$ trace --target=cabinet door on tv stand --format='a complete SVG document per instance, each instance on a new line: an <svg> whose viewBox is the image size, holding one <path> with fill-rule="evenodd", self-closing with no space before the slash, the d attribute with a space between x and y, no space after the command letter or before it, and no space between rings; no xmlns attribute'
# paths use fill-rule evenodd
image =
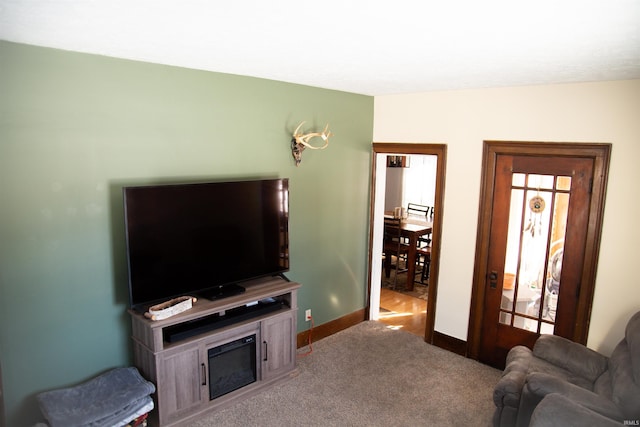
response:
<svg viewBox="0 0 640 427"><path fill-rule="evenodd" d="M191 346L165 352L159 356L157 396L158 394L158 408L161 425L173 422L198 409L206 400L206 365L204 356L205 352L203 345L196 343Z"/></svg>
<svg viewBox="0 0 640 427"><path fill-rule="evenodd" d="M296 358L296 335L295 312L291 311L264 320L261 325L262 349L262 380L268 380L287 373L295 368Z"/></svg>

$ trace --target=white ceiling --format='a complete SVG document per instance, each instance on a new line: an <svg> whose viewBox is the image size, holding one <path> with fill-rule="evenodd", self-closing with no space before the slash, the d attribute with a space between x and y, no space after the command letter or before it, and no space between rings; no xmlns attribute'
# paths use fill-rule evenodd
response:
<svg viewBox="0 0 640 427"><path fill-rule="evenodd" d="M640 78L640 0L394 0L320 0L315 2L300 0L203 0L0 0L0 39L29 44L184 67L265 78L368 95L421 92L425 91Z"/></svg>

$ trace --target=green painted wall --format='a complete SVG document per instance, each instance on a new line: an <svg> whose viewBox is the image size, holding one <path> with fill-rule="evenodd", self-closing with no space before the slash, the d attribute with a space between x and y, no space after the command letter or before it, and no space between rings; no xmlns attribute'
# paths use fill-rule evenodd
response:
<svg viewBox="0 0 640 427"><path fill-rule="evenodd" d="M373 126L373 97L259 79L213 73L0 42L0 362L2 367L8 426L33 425L40 417L34 396L41 391L76 384L112 367L131 364L130 330L127 314L127 290L121 189L124 185L227 178L290 177L291 278L304 284L299 294L299 328L304 330L303 309L311 308L318 325L365 307L366 290L370 155ZM302 119L319 129L328 122L335 135L326 151L304 151L301 167L296 168L290 153L290 133Z"/></svg>

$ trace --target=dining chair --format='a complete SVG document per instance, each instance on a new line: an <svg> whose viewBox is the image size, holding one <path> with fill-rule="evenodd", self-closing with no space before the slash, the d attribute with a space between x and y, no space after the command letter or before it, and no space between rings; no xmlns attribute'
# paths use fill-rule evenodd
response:
<svg viewBox="0 0 640 427"><path fill-rule="evenodd" d="M424 216L427 221L432 221L434 211L434 207L418 204L412 203L408 203L407 212L409 214ZM428 234L418 239L418 247L425 246L430 246L431 240L431 233Z"/></svg>
<svg viewBox="0 0 640 427"><path fill-rule="evenodd" d="M431 249L432 235L430 233L419 238L417 242L417 264L422 266L420 281L420 283L425 283L429 276L431 257ZM430 206L413 203L408 203L407 212L409 214L425 216L428 221L433 221L434 207Z"/></svg>
<svg viewBox="0 0 640 427"><path fill-rule="evenodd" d="M430 206L413 203L408 203L407 212L409 214L420 215L425 216L428 220L433 218L434 212L434 207Z"/></svg>
<svg viewBox="0 0 640 427"><path fill-rule="evenodd" d="M431 245L427 246L417 247L416 252L417 250L417 264L423 263L421 266L420 279L419 283L424 284L428 280L430 272L431 254Z"/></svg>
<svg viewBox="0 0 640 427"><path fill-rule="evenodd" d="M389 278L393 263L392 259L395 255L396 260L393 284L393 289L397 288L398 273L407 271L406 264L404 269L400 269L400 261L403 257L406 260L409 248L407 244L403 242L401 235L401 218L384 218L383 248L384 254L384 266L386 278Z"/></svg>

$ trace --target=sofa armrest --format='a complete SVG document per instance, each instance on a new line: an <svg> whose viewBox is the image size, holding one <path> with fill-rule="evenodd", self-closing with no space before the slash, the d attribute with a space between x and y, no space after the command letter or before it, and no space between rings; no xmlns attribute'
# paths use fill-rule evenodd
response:
<svg viewBox="0 0 640 427"><path fill-rule="evenodd" d="M526 372L522 371L514 370L504 374L495 386L493 396L494 403L497 408L507 407L518 408L520 401L521 392L525 382L526 376Z"/></svg>
<svg viewBox="0 0 640 427"><path fill-rule="evenodd" d="M581 344L573 342L563 337L552 335L541 335L536 342L533 349L533 354L538 357L581 377L586 378L593 383L607 368L607 358Z"/></svg>
<svg viewBox="0 0 640 427"><path fill-rule="evenodd" d="M618 421L613 420L580 405L566 397L557 393L553 393L544 397L542 401L538 404L531 417L530 427L550 427L554 426L571 427L582 427L591 425L595 425L603 427L618 427L622 424Z"/></svg>

